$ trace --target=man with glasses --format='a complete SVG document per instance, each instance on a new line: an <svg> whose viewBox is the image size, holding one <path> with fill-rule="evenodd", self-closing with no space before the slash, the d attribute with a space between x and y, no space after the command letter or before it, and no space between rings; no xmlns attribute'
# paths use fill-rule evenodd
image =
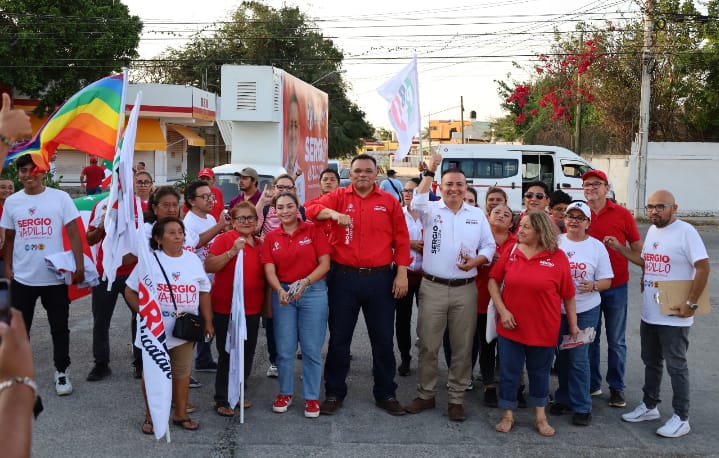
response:
<svg viewBox="0 0 719 458"><path fill-rule="evenodd" d="M198 179L208 183L214 196L213 206L210 213L218 222L221 218L221 214L224 209L224 198L221 189L215 186L215 176L213 170L210 168L202 168L198 174Z"/></svg>
<svg viewBox="0 0 719 458"><path fill-rule="evenodd" d="M670 376L673 393L672 405L674 412L668 421L656 431L658 435L671 438L683 436L690 432L688 416L690 398L689 389L690 384L687 357L690 330L700 297L706 288L710 270L707 251L696 229L689 224L676 218L677 207L673 194L661 189L650 196L646 207L647 215L653 224L647 232L641 255L628 248L615 237L608 237L605 244L644 269L643 286L643 302L640 327L641 355L645 370L643 402L631 412L621 416L623 420L629 422L639 422L659 419L660 392L664 362ZM660 281L691 281L687 299L677 304L670 304L669 315L662 313L657 299Z"/></svg>
<svg viewBox="0 0 719 458"><path fill-rule="evenodd" d="M185 228L199 234L199 242L195 248L195 253L200 259L204 263L211 246L213 238L224 230L229 222L228 214L221 214L221 218L218 222L211 213L215 199L215 195L207 181L195 181L188 186L185 195L185 204L191 209L186 214L183 220ZM197 356L195 362L196 371L215 372L218 364L213 360L211 352L211 344L207 342L198 342L197 347Z"/></svg>
<svg viewBox="0 0 719 458"><path fill-rule="evenodd" d="M600 368L600 341L603 316L608 347L607 368L606 378L610 391L609 405L613 407L626 407L624 392L624 378L626 363L626 345L625 341L628 295L627 285L629 278L628 261L617 251L609 250L610 261L614 275L610 288L601 292L600 315L596 331L596 337L590 348L589 354L590 364L590 391L593 397L601 395L602 374ZM591 224L587 231L589 235L605 243L612 239L622 246L627 246L630 251L638 255L642 249L642 243L635 220L628 210L607 198L610 188L606 174L599 170L591 170L582 176L585 199L591 210Z"/></svg>

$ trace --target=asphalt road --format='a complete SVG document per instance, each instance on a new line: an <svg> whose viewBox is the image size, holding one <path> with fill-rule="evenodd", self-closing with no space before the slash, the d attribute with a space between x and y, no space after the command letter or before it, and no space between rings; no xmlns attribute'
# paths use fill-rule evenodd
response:
<svg viewBox="0 0 719 458"><path fill-rule="evenodd" d="M71 304L71 365L69 373L75 389L73 395L61 398L54 394L51 342L45 312L38 306L31 335L39 387L46 409L35 423L33 434L33 456L56 457L156 456L160 457L239 456L349 456L366 457L389 456L653 456L704 456L719 455L716 414L719 410L719 360L716 356L719 295L719 227L701 227L700 231L709 250L713 272L711 279L713 314L698 317L690 335L691 407L690 420L692 431L688 436L676 439L661 438L654 432L671 414L671 388L665 372L661 421L632 424L622 422L619 416L640 402L643 370L639 352L639 310L638 269L632 268L627 338L628 358L626 378L628 407L623 409L607 407L608 394L594 400L594 420L590 427L573 427L570 416L549 418L558 433L552 438L543 438L532 429L532 412L528 409L519 409L515 428L507 435L493 431L501 412L481 406L481 391L477 388L467 394L465 404L468 420L460 424L448 421L446 413L446 390L439 390L436 409L402 417L393 417L376 408L371 393L371 354L364 323L360 320L355 335L348 396L338 415L309 420L303 417L303 403L300 398L285 414L274 414L270 408L278 389L277 380L264 377L268 364L264 336L260 341L252 375L248 381L247 396L254 404L246 413L244 425L239 423L239 415L231 419L221 417L213 412L214 373L195 373L205 386L191 390L190 400L199 407L193 416L202 424L198 431L190 432L171 426L171 444L142 434L143 406L139 382L132 378L129 322L131 316L120 298L113 320L111 334L113 375L107 380L92 383L84 380L93 364L91 345L92 318L89 297ZM410 377L397 377L399 400L405 404L415 396L416 362L414 358ZM440 364L440 386L444 386L447 368ZM301 394L298 363L296 393Z"/></svg>

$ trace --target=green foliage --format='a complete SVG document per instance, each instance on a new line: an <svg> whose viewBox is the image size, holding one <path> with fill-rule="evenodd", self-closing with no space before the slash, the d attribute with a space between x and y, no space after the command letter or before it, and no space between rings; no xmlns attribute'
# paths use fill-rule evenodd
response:
<svg viewBox="0 0 719 458"><path fill-rule="evenodd" d="M338 73L344 56L331 40L324 37L315 23L296 7L284 6L278 9L273 8L260 2L248 1L241 3L228 20L217 26L218 30L212 35L198 34L183 48L170 48L159 56L159 62L141 71L139 76L143 81L161 83L188 84L219 92L221 64L271 65L278 67L303 80L311 83L326 75L331 74L317 83L317 87L327 93L329 98L329 158L339 158L354 154L361 145L360 138L371 137L372 129L364 118L365 114L357 105L348 99L346 84Z"/></svg>
<svg viewBox="0 0 719 458"><path fill-rule="evenodd" d="M51 111L84 86L122 68L129 65L131 59L137 57L137 48L142 27L139 17L130 15L127 6L116 0L0 0L0 59L3 63L0 72L0 81L30 96L42 100L37 112Z"/></svg>
<svg viewBox="0 0 719 458"><path fill-rule="evenodd" d="M9 179L13 181L15 190L16 192L24 188L18 176L17 169L14 163L11 163L5 166L0 174L0 177ZM44 186L59 189L63 176L61 175L56 175L48 171L42 181Z"/></svg>
<svg viewBox="0 0 719 458"><path fill-rule="evenodd" d="M184 196L187 188L193 182L198 180L198 176L195 174L189 174L185 172L178 181L175 182L174 185L179 191L181 196Z"/></svg>

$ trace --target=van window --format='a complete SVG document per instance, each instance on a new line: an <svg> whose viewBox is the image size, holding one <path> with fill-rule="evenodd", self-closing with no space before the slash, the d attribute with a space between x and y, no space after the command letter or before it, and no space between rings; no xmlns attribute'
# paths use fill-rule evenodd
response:
<svg viewBox="0 0 719 458"><path fill-rule="evenodd" d="M561 164L563 173L565 177L576 178L581 178L583 174L591 170L593 170L591 166L580 162L564 160L561 160Z"/></svg>
<svg viewBox="0 0 719 458"><path fill-rule="evenodd" d="M511 177L517 175L519 165L518 160L514 159L452 159L443 161L442 166L442 171L452 168L458 168L462 170L467 178L482 178L495 179Z"/></svg>
<svg viewBox="0 0 719 458"><path fill-rule="evenodd" d="M523 192L526 192L527 182L537 181L541 181L545 182L550 190L554 190L554 159L551 155L538 153L524 152L522 156L522 170Z"/></svg>

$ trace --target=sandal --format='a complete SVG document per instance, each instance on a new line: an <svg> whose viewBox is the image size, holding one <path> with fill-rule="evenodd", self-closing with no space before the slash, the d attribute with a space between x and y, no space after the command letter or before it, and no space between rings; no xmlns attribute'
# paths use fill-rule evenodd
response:
<svg viewBox="0 0 719 458"><path fill-rule="evenodd" d="M196 410L196 406L193 404L189 402L187 402L185 411L187 414L194 413ZM173 403L172 401L171 408L174 409L175 405L174 401Z"/></svg>
<svg viewBox="0 0 719 458"><path fill-rule="evenodd" d="M189 431L193 431L199 429L199 422L195 421L188 417L180 419L172 419L173 425L180 426L184 429Z"/></svg>
<svg viewBox="0 0 719 458"><path fill-rule="evenodd" d="M247 409L251 407L252 406L252 402L248 399L245 399L244 402L244 409Z"/></svg>
<svg viewBox="0 0 719 458"><path fill-rule="evenodd" d="M146 418L141 428L143 434L148 435L154 435L154 427L152 421Z"/></svg>
<svg viewBox="0 0 719 458"><path fill-rule="evenodd" d="M549 424L546 418L542 419L536 420L534 424L535 428L539 433L541 435L545 437L551 437L555 435L555 429L551 426Z"/></svg>
<svg viewBox="0 0 719 458"><path fill-rule="evenodd" d="M507 433L511 431L515 422L513 416L512 418L504 416L503 416L498 424L495 425L495 431L503 433Z"/></svg>
<svg viewBox="0 0 719 458"><path fill-rule="evenodd" d="M233 409L228 406L224 405L217 405L216 407L215 405L215 410L218 415L225 417L233 417L235 413Z"/></svg>

